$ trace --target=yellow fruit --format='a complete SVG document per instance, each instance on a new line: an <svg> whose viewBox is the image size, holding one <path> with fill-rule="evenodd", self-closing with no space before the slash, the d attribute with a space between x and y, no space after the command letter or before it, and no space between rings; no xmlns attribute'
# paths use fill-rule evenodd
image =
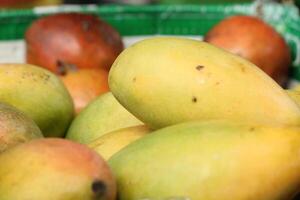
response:
<svg viewBox="0 0 300 200"><path fill-rule="evenodd" d="M287 93L290 97L296 104L300 106L300 91L296 90L287 90Z"/></svg>
<svg viewBox="0 0 300 200"><path fill-rule="evenodd" d="M191 122L175 125L158 130L144 137L129 145L114 155L109 161L110 165L117 180L118 194L119 200L147 199L168 199L172 197L180 197L193 200L273 200L290 199L299 191L300 177L300 127L294 127L251 125L229 122L212 121L210 122Z"/></svg>
<svg viewBox="0 0 300 200"><path fill-rule="evenodd" d="M42 138L43 136L39 128L34 122L34 121L27 116L26 115L15 108L6 104L2 103L0 103L0 153L6 150L7 149L19 144L22 143L29 141L33 139Z"/></svg>
<svg viewBox="0 0 300 200"><path fill-rule="evenodd" d="M72 98L61 80L54 74L47 70L33 65L25 64L0 64L0 101L11 105L23 112L29 117L38 125L45 137L63 137L73 117L74 109Z"/></svg>
<svg viewBox="0 0 300 200"><path fill-rule="evenodd" d="M122 149L129 144L143 137L151 131L147 126L143 125L138 125L140 126L128 127L130 128L125 128L108 133L100 137L89 144L88 145L89 147L93 149L98 153L106 160L107 160L116 153Z"/></svg>
<svg viewBox="0 0 300 200"><path fill-rule="evenodd" d="M85 146L68 140L55 138L48 138L46 139L39 139L28 142L9 149L0 155L0 199L3 200L101 200L115 200L116 196L116 184L112 173L106 162L95 152Z"/></svg>
<svg viewBox="0 0 300 200"><path fill-rule="evenodd" d="M279 124L300 125L300 108L291 100L283 89L259 68L242 58L204 42L188 39L172 37L157 37L141 41L123 51L113 64L109 74L109 85L112 92L121 104L129 111L152 128L159 128L178 123L193 120L227 119L253 123L266 124L275 123Z"/></svg>
<svg viewBox="0 0 300 200"><path fill-rule="evenodd" d="M85 144L87 144L107 133L123 128L144 124L125 109L114 97L110 91L98 97L93 101L84 109L80 113L74 120L71 125L67 133L66 138Z"/></svg>

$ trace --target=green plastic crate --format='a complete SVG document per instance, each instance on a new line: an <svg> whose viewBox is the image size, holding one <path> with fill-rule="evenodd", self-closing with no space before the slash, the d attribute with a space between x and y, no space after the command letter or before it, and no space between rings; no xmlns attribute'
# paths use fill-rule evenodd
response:
<svg viewBox="0 0 300 200"><path fill-rule="evenodd" d="M116 5L100 6L95 5L75 6L41 7L32 9L22 10L0 10L0 42L4 40L18 40L23 39L26 28L36 19L42 16L60 12L80 12L96 14L116 28L123 36L168 35L201 36L205 34L209 29L225 17L238 14L254 15L258 15L271 25L285 37L291 47L293 62L292 73L291 77L300 81L300 20L298 8L292 5L285 5L273 3L265 4L259 8L257 3L248 3L244 4L229 4L185 5L159 5L137 6Z"/></svg>

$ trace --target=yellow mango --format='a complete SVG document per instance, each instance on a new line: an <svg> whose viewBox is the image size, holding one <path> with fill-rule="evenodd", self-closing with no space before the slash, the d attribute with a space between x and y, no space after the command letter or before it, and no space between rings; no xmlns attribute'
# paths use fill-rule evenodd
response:
<svg viewBox="0 0 300 200"><path fill-rule="evenodd" d="M118 199L122 200L151 199L155 200L176 198L190 200L289 200L299 191L300 177L300 127L289 127L269 125L249 125L240 123L217 121L208 122L189 122L175 125L158 130L130 144L109 159L110 166L117 179Z"/></svg>
<svg viewBox="0 0 300 200"><path fill-rule="evenodd" d="M149 133L151 131L147 126L143 125L138 125L140 126L136 126L125 128L120 129L103 135L87 145L93 149L99 154L106 160L107 160L116 153L131 143L143 137Z"/></svg>
<svg viewBox="0 0 300 200"><path fill-rule="evenodd" d="M113 94L124 107L143 122L153 128L159 128L186 121L197 120L225 119L242 121L248 123L271 124L276 123L280 124L299 125L300 121L300 110L294 101L289 98L285 91L259 68L244 59L204 42L185 38L167 37L154 37L137 43L123 51L115 61L109 73L109 85Z"/></svg>

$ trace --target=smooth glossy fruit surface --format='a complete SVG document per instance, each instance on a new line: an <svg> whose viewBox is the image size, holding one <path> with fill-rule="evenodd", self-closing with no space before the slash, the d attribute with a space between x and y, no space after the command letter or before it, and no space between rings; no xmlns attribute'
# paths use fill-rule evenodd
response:
<svg viewBox="0 0 300 200"><path fill-rule="evenodd" d="M138 126L130 127L117 130L106 134L102 136L101 136L92 142L88 144L89 147L93 149L98 153L106 160L107 160L116 153L131 143L145 136L152 131L147 126L143 125L140 125Z"/></svg>
<svg viewBox="0 0 300 200"><path fill-rule="evenodd" d="M0 155L0 160L1 164L0 169L0 199L3 200L115 200L116 194L116 188L113 176L106 162L95 152L83 145L62 139L39 139L11 148Z"/></svg>
<svg viewBox="0 0 300 200"><path fill-rule="evenodd" d="M66 136L67 138L84 144L88 144L101 136L107 133L123 128L144 124L125 109L114 97L111 92L109 92L102 95L89 104L74 120L71 125L68 131Z"/></svg>
<svg viewBox="0 0 300 200"><path fill-rule="evenodd" d="M283 89L260 69L246 60L207 43L191 39L171 37L153 37L139 42L124 50L114 63L109 74L109 86L116 99L130 112L153 129L192 120L228 119L235 121L243 121L249 123L269 124L271 123L300 125L300 111L297 105L291 100Z"/></svg>
<svg viewBox="0 0 300 200"><path fill-rule="evenodd" d="M299 106L300 106L300 91L299 90L295 90L291 89L293 90L286 90L288 95L289 95L290 98L294 100L295 103Z"/></svg>
<svg viewBox="0 0 300 200"><path fill-rule="evenodd" d="M210 122L190 122L167 127L154 132L132 143L113 156L109 161L117 180L118 196L120 200L145 199L167 199L171 197L185 197L185 199L200 200L281 200L291 199L299 190L300 178L300 127L266 126L241 124L236 122L228 122L212 121Z"/></svg>
<svg viewBox="0 0 300 200"><path fill-rule="evenodd" d="M65 85L73 98L75 109L76 115L93 100L100 95L109 91L108 82L108 72L103 69L81 69L79 70L73 70L75 71L70 70L60 76Z"/></svg>
<svg viewBox="0 0 300 200"><path fill-rule="evenodd" d="M73 117L74 108L72 99L70 95L59 77L49 71L39 67L27 64L0 64L0 102L4 102L13 106L25 113L29 117L34 120L46 137L63 137Z"/></svg>
<svg viewBox="0 0 300 200"><path fill-rule="evenodd" d="M26 52L27 62L47 68L53 72L58 73L60 63L76 66L78 68L95 68L110 69L111 65L120 52L123 50L123 44L119 33L111 26L96 16L80 13L60 13L41 18L33 22L33 23L28 29L25 37L27 50Z"/></svg>

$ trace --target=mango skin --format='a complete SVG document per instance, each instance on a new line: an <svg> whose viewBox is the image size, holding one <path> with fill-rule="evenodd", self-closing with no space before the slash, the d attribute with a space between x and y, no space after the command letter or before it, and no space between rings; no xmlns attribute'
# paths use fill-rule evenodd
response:
<svg viewBox="0 0 300 200"><path fill-rule="evenodd" d="M33 65L23 64L0 64L0 101L11 105L22 111L28 116L34 120L46 137L63 137L70 123L73 118L74 108L73 102L70 95L61 81L58 77L49 71Z"/></svg>
<svg viewBox="0 0 300 200"><path fill-rule="evenodd" d="M9 149L0 155L0 160L1 164L0 169L0 199L3 200L115 200L116 192L115 180L107 164L97 153L82 145L64 139L54 138L49 138L45 139L39 139L28 142Z"/></svg>
<svg viewBox="0 0 300 200"><path fill-rule="evenodd" d="M86 108L82 110L72 123L67 133L66 138L80 143L87 144L107 133L123 128L144 124L125 109L114 97L110 91L100 96L95 100L90 103Z"/></svg>
<svg viewBox="0 0 300 200"><path fill-rule="evenodd" d="M300 106L300 91L291 89L292 90L286 90L287 93L292 100L299 106Z"/></svg>
<svg viewBox="0 0 300 200"><path fill-rule="evenodd" d="M152 131L147 126L143 125L138 125L140 126L136 126L125 128L120 129L106 134L98 138L92 142L88 144L89 147L93 149L99 154L106 160L107 160L111 157L116 153L131 143L145 136Z"/></svg>
<svg viewBox="0 0 300 200"><path fill-rule="evenodd" d="M245 125L240 123L213 121L208 122L189 122L171 126L156 131L132 143L113 156L109 161L111 167L116 177L118 192L120 200L144 199L162 199L172 197L183 197L194 200L285 200L291 198L299 190L300 178L300 140L299 127L268 126L254 125Z"/></svg>
<svg viewBox="0 0 300 200"><path fill-rule="evenodd" d="M0 104L0 153L6 150L7 149L19 144L22 143L35 139L42 138L43 136L39 128L32 119L27 116L23 113L15 108L7 104L1 103Z"/></svg>
<svg viewBox="0 0 300 200"><path fill-rule="evenodd" d="M243 121L249 123L269 124L274 123L294 125L299 125L300 111L296 103L292 101L281 87L256 66L242 58L204 42L189 39L172 37L154 37L137 43L124 50L115 61L109 73L109 86L113 94L125 108L146 124L155 129L191 120L203 120L222 119Z"/></svg>

